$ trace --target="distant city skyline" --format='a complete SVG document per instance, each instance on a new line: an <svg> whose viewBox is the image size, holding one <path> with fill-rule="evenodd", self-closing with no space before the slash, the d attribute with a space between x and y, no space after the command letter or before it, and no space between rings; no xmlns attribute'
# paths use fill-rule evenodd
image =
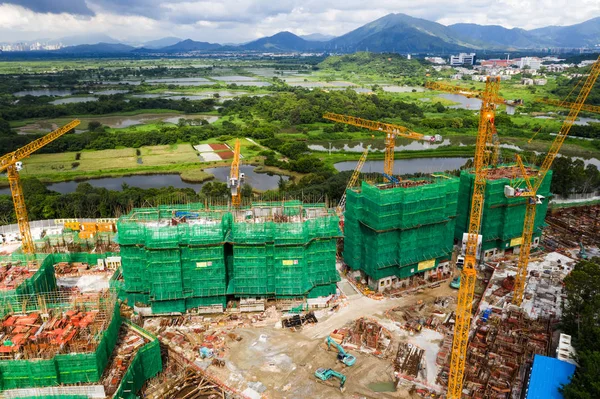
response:
<svg viewBox="0 0 600 399"><path fill-rule="evenodd" d="M530 29L552 25L572 25L600 16L600 2L596 0L572 0L566 8L563 3L547 0L453 0L422 0L418 1L398 0L375 0L368 2L356 0L278 0L224 0L216 2L184 0L0 0L0 42L16 42L47 39L56 39L67 36L105 34L124 42L142 42L170 36L220 43L237 43L252 40L286 30L301 35L316 33L339 36L390 13L402 13L447 25L457 23L473 23Z"/></svg>

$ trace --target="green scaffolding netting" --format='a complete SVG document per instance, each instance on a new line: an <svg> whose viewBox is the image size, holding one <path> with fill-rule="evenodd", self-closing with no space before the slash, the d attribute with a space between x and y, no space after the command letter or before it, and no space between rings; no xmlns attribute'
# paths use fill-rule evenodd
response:
<svg viewBox="0 0 600 399"><path fill-rule="evenodd" d="M240 297L251 296L306 296L313 287L330 285L340 280L335 267L336 240L340 235L339 220L333 211L325 208L323 204L304 204L299 201L259 203L232 213L226 209L214 208L207 210L205 204L190 204L183 206L166 206L150 209L135 209L117 222L118 239L121 249L122 274L124 279L122 297L132 302L151 306L153 313L170 313L224 303L224 296L228 294Z"/></svg>
<svg viewBox="0 0 600 399"><path fill-rule="evenodd" d="M510 241L522 236L524 219L527 199L522 197L507 198L504 194L504 187L508 185L526 188L523 179L516 179L503 178L495 180L487 180L486 185L481 228L484 249L495 248L505 248L511 246ZM460 181L460 187L458 196L460 204L458 208L454 235L457 240L462 240L464 234L468 229L468 222L470 214L472 193L473 194L474 176L471 170L461 172ZM534 234L539 235L540 230L545 224L544 220L547 212L549 200L545 200L542 204L537 206L534 227ZM537 193L547 198L551 195L550 190L552 171L548 172ZM499 167L507 167L512 165L503 165Z"/></svg>
<svg viewBox="0 0 600 399"><path fill-rule="evenodd" d="M134 399L138 398L137 394L147 380L156 376L162 369L162 362L161 357L160 344L157 338L151 334L137 326L125 320L125 322L128 326L147 338L151 341L143 346L136 354L123 378L119 387L113 396L116 399Z"/></svg>
<svg viewBox="0 0 600 399"><path fill-rule="evenodd" d="M37 260L40 266L34 275L26 280L13 290L8 290L0 291L0 312L5 313L7 308L11 306L18 306L19 304L15 302L16 298L27 296L33 297L39 293L55 291L56 289L56 280L54 270L54 255L47 255L42 258Z"/></svg>
<svg viewBox="0 0 600 399"><path fill-rule="evenodd" d="M0 390L54 386L62 384L94 383L99 381L106 366L116 343L121 322L121 318L118 304L115 304L111 320L107 329L103 331L96 350L90 353L60 354L51 359L35 360L10 360L0 361ZM72 304L64 304L65 308L72 307Z"/></svg>
<svg viewBox="0 0 600 399"><path fill-rule="evenodd" d="M459 179L450 176L440 175L433 178L426 178L427 184L410 187L391 187L387 185L374 185L363 182L359 191L348 189L344 225L344 261L351 269L363 271L373 279L378 279L395 275L400 278L406 278L418 272L433 268L441 260L449 257L452 251Z"/></svg>

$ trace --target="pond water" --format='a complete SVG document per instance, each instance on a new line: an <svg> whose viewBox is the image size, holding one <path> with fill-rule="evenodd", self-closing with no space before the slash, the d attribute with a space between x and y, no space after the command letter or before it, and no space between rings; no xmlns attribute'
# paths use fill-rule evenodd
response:
<svg viewBox="0 0 600 399"><path fill-rule="evenodd" d="M219 119L219 117L217 116L205 115L180 115L172 117L163 119L162 118L163 122L177 124L181 118L188 119L204 119L208 121L209 123L213 123Z"/></svg>
<svg viewBox="0 0 600 399"><path fill-rule="evenodd" d="M457 170L465 164L469 158L463 157L450 157L448 158L420 158L400 160L395 160L394 165L394 174L411 174L421 172L425 173L438 172L449 170ZM362 171L364 173L372 173L376 172L383 173L384 161L380 161L366 161ZM337 171L345 171L352 170L356 167L357 161L346 161L333 164Z"/></svg>
<svg viewBox="0 0 600 399"><path fill-rule="evenodd" d="M70 97L68 98L64 98L56 100L50 102L50 104L56 105L72 103L78 103L89 102L98 101L98 97Z"/></svg>
<svg viewBox="0 0 600 399"><path fill-rule="evenodd" d="M137 187L145 189L167 187L172 186L178 188L190 188L199 191L204 183L189 183L182 180L179 174L157 174L155 175L138 175L109 178L104 178L54 183L47 185L48 189L63 194L74 192L79 184L85 182L89 183L95 187L105 188L111 190L122 191L122 185L126 184L133 187ZM246 181L254 188L261 190L265 190L277 188L280 176L257 173L254 170L254 166L245 165L240 166L240 172L245 173ZM230 170L229 166L216 168L206 169L205 171L214 175L216 181L226 182ZM10 195L10 188L0 188L0 195ZM288 176L282 176L284 180L288 180Z"/></svg>
<svg viewBox="0 0 600 399"><path fill-rule="evenodd" d="M331 151L336 152L341 151L362 153L367 145L371 144L371 151L384 151L385 147L384 141L382 140L370 140L369 142L357 141L349 141L345 140L339 141L331 141ZM445 139L441 142L436 143L432 143L424 141L418 141L406 139L396 139L395 151L410 151L434 149L453 144L451 139ZM316 151L329 151L330 149L329 142L321 141L308 145L309 149Z"/></svg>
<svg viewBox="0 0 600 399"><path fill-rule="evenodd" d="M120 81L104 81L100 82L101 84L114 85L136 85L136 86L141 84L141 81L139 80L124 80Z"/></svg>
<svg viewBox="0 0 600 399"><path fill-rule="evenodd" d="M190 77L188 78L165 78L149 79L145 81L148 83L173 84L192 83L197 83L210 84L211 81L207 79L198 77Z"/></svg>
<svg viewBox="0 0 600 399"><path fill-rule="evenodd" d="M228 76L215 76L211 77L211 79L228 82L249 81L254 81L258 80L254 77L245 76L237 75L230 75Z"/></svg>
<svg viewBox="0 0 600 399"><path fill-rule="evenodd" d="M245 174L246 179L246 183L250 184L254 188L260 190L265 190L277 188L280 179L280 175L271 175L264 173L258 173L254 171L255 167L250 165L242 165L240 168L240 172ZM230 167L220 167L216 168L211 168L203 170L214 175L216 181L226 182L230 172ZM285 176L281 176L285 181L289 180L289 177Z"/></svg>
<svg viewBox="0 0 600 399"><path fill-rule="evenodd" d="M57 96L61 97L64 96L68 96L72 94L72 90L50 89L36 89L34 90L29 90L21 91L13 93L14 96L20 97L28 95L37 96Z"/></svg>
<svg viewBox="0 0 600 399"><path fill-rule="evenodd" d="M474 98L469 98L459 94L453 94L447 93L443 94L440 94L437 96L460 104L449 106L449 108L461 108L466 109L479 110L481 106L481 100Z"/></svg>
<svg viewBox="0 0 600 399"><path fill-rule="evenodd" d="M401 86L383 86L382 89L387 92L403 93L408 92L413 92L413 90L416 92L424 92L425 89L421 87Z"/></svg>
<svg viewBox="0 0 600 399"><path fill-rule="evenodd" d="M109 95L120 94L124 94L129 92L129 90L110 89L106 90L94 92L95 95Z"/></svg>

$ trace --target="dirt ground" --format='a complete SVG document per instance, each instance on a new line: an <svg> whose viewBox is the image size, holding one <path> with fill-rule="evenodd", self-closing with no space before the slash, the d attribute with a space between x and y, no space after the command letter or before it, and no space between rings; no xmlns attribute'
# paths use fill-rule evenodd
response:
<svg viewBox="0 0 600 399"><path fill-rule="evenodd" d="M235 331L243 340L228 343L229 349L225 357L226 367L221 369L211 366L207 371L215 375L229 385L242 391L248 387L248 383L254 384L262 390L263 398L281 399L302 398L413 398L406 389L393 392L375 392L369 388L370 384L391 383L394 379L393 358L383 359L357 351L348 351L357 358L355 366L347 367L336 360L337 350L328 351L324 340L331 332L361 317L368 317L380 321L383 326L395 325L392 321L384 317L384 311L399 306L411 305L421 300L430 301L439 296L456 296L456 290L452 290L446 283L438 288L425 290L421 293L396 299L374 300L341 288L350 295L345 305L336 312L326 311L316 312L320 322L311 326L305 326L302 331L296 332L276 327L246 328ZM331 380L326 384L317 380L313 373L320 367L331 368L347 376L345 393L340 393L338 380ZM395 355L398 342L407 341L407 332L398 328L391 328L394 347L391 352Z"/></svg>

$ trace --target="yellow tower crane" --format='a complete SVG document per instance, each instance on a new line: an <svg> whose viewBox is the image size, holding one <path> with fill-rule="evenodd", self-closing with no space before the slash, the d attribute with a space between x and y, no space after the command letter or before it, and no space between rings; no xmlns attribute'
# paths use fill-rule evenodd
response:
<svg viewBox="0 0 600 399"><path fill-rule="evenodd" d="M228 184L231 190L231 201L232 207L239 207L241 203L241 183L244 179L244 175L239 173L240 163L240 158L241 144L239 139L236 139L234 149L234 153L233 160L231 166L229 179Z"/></svg>
<svg viewBox="0 0 600 399"><path fill-rule="evenodd" d="M529 261L530 248L534 229L536 210L536 206L542 202L542 198L538 197L537 193L543 181L567 136L579 113L583 109L584 103L588 96L600 73L600 56L597 61L593 64L590 72L577 98L570 108L570 111L549 150L538 173L530 179L520 157L517 155L517 161L520 167L522 174L527 186L527 191L518 195L528 197L527 201L523 232L513 296L513 304L520 306L522 302L527 274L527 268ZM515 195L515 190L506 190L507 197Z"/></svg>
<svg viewBox="0 0 600 399"><path fill-rule="evenodd" d="M498 95L499 82L494 89L496 94L492 98L486 95L486 91L490 89L487 83L484 91L474 90L441 82L429 81L425 83L425 87L433 90L442 91L454 94L459 94L469 98L476 98L487 101L492 101L494 106L504 104L513 106L522 105L522 101L510 103ZM500 153L500 142L495 131L489 139L488 145L494 148L491 164L496 165L498 161ZM488 111L492 113L492 119L495 119L495 107L485 106ZM492 83L500 78L492 78ZM482 109L484 108L484 104L482 104ZM490 81L489 76L487 81Z"/></svg>
<svg viewBox="0 0 600 399"><path fill-rule="evenodd" d="M477 273L476 269L479 238L484 205L487 170L492 161L494 151L488 149L488 145L496 134L494 122L496 104L503 102L498 94L500 79L487 77L485 90L477 95L482 101L479 117L479 124L474 161L475 179L470 214L465 256L465 262L461 274L460 286L458 296L455 327L451 355L448 385L448 399L461 399L462 388L471 322L473 299ZM443 89L439 83L426 85L437 90ZM452 86L457 92L465 90Z"/></svg>
<svg viewBox="0 0 600 399"><path fill-rule="evenodd" d="M33 141L21 148L15 151L0 157L0 172L6 171L13 200L16 215L22 241L22 251L26 254L33 254L34 250L34 245L30 229L28 216L24 197L20 182L19 171L22 167L21 161L29 156L34 152L72 130L80 124L80 120L74 120L66 125L40 138Z"/></svg>
<svg viewBox="0 0 600 399"><path fill-rule="evenodd" d="M538 102L556 106L570 109L577 105L575 103L552 99L537 99L534 101ZM585 111L595 113L600 113L600 106L593 105L587 104L582 104L581 111Z"/></svg>
<svg viewBox="0 0 600 399"><path fill-rule="evenodd" d="M394 154L396 137L406 138L415 140L436 141L441 141L442 137L438 135L434 136L429 136L414 132L403 126L368 120L356 117L331 113L324 113L323 118L337 122L351 125L375 131L381 131L386 133L385 144L384 174L393 176L394 164Z"/></svg>
<svg viewBox="0 0 600 399"><path fill-rule="evenodd" d="M339 218L340 222L340 227L343 233L344 229L344 215L346 200L346 194L348 190L355 186L358 180L359 176L366 161L371 145L368 145L366 149L363 152L350 178L342 196L336 208L336 212Z"/></svg>

